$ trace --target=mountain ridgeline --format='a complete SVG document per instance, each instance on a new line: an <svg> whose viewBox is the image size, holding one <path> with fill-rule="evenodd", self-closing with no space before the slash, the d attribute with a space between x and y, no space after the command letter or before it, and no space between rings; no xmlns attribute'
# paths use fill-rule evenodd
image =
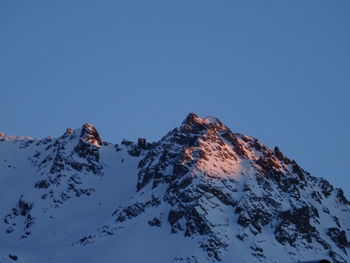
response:
<svg viewBox="0 0 350 263"><path fill-rule="evenodd" d="M85 123L81 129L69 129L59 138L48 137L40 140L29 137L8 136L0 132L0 262L121 262L132 263L136 262L171 263L234 262L242 263L269 262L292 262L325 259L338 263L350 263L350 203L339 188L335 188L325 179L311 176L294 161L285 156L277 147L270 149L254 138L233 132L215 117L201 118L191 112L180 126L172 130L157 142L150 143L141 138L135 143L124 139L119 145L103 141L94 126Z"/></svg>

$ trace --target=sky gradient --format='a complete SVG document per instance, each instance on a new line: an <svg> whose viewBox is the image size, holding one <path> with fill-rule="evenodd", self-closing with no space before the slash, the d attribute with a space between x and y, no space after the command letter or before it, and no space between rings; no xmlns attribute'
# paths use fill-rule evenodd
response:
<svg viewBox="0 0 350 263"><path fill-rule="evenodd" d="M255 137L271 147L278 145L284 153L314 175L325 177L336 186L341 186L350 198L350 120L350 1L209 1L205 0L153 1L70 1L66 0L58 1L0 1L0 107L1 117L0 130L7 134L26 135L41 138L48 136L60 136L68 127L77 128L86 122L94 124L104 140L119 143L124 137L133 140L142 137L156 141L174 127L179 125L190 111L204 117L209 115L219 118L234 131Z"/></svg>

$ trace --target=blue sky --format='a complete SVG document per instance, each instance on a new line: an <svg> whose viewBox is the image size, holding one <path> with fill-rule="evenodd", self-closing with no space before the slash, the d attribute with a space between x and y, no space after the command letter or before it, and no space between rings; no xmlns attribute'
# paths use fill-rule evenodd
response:
<svg viewBox="0 0 350 263"><path fill-rule="evenodd" d="M59 136L69 127L76 128L87 122L94 124L105 140L118 143L125 137L134 140L141 136L155 141L180 123L190 111L203 117L211 115L219 118L234 131L254 136L270 147L278 145L284 153L314 175L324 177L350 194L350 138L349 106L350 92L350 1L210 1L204 0L152 1L71 1L32 0L28 1L0 1L0 105L1 119L0 130L8 134L29 135L36 137Z"/></svg>

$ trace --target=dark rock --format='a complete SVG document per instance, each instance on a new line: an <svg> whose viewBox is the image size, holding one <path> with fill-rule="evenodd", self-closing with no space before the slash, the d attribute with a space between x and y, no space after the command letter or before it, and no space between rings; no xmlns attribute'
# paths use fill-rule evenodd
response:
<svg viewBox="0 0 350 263"><path fill-rule="evenodd" d="M10 227L9 226L6 230L6 233L12 233L14 230L14 228Z"/></svg>
<svg viewBox="0 0 350 263"><path fill-rule="evenodd" d="M337 263L347 263L348 261L346 260L340 255L334 251L332 250L329 251L329 255L332 259L332 262Z"/></svg>
<svg viewBox="0 0 350 263"><path fill-rule="evenodd" d="M100 157L99 154L99 150L96 146L86 142L84 140L80 139L78 144L74 149L77 154L82 158L93 161L98 162Z"/></svg>
<svg viewBox="0 0 350 263"><path fill-rule="evenodd" d="M30 210L32 209L33 205L34 204L25 201L21 198L18 203L18 205L20 209L20 213L23 217L24 216L28 215Z"/></svg>
<svg viewBox="0 0 350 263"><path fill-rule="evenodd" d="M322 178L319 182L319 184L325 197L329 197L334 189L334 188L327 180L323 179Z"/></svg>
<svg viewBox="0 0 350 263"><path fill-rule="evenodd" d="M50 183L46 180L39 180L41 181L37 181L35 184L35 188L44 189L48 188L50 185Z"/></svg>
<svg viewBox="0 0 350 263"><path fill-rule="evenodd" d="M331 238L334 243L346 253L346 252L345 248L350 247L350 245L347 239L345 231L334 227L330 228L328 228L327 233L327 235Z"/></svg>
<svg viewBox="0 0 350 263"><path fill-rule="evenodd" d="M278 159L283 162L287 165L291 164L293 162L284 155L283 154L277 146L274 149L274 153L277 158Z"/></svg>
<svg viewBox="0 0 350 263"><path fill-rule="evenodd" d="M230 193L225 193L219 189L214 187L209 184L201 184L197 187L205 192L209 192L210 193L221 201L223 204L234 207L235 206L237 202L233 197L228 194Z"/></svg>
<svg viewBox="0 0 350 263"><path fill-rule="evenodd" d="M174 233L178 232L183 230L181 226L178 221L182 218L183 218L183 212L172 210L170 210L168 214L168 220L171 226L171 232Z"/></svg>
<svg viewBox="0 0 350 263"><path fill-rule="evenodd" d="M82 164L78 162L72 161L70 164L70 165L74 170L78 171L82 171L83 167L83 164Z"/></svg>
<svg viewBox="0 0 350 263"><path fill-rule="evenodd" d="M301 238L305 240L310 243L312 237L316 231L316 228L310 224L310 218L317 216L316 212L311 208L307 206L303 206L305 207L296 208L292 210L285 211L279 212L279 217L280 221L275 231L275 236L276 240L283 244L289 243L290 245L294 246L296 240ZM295 227L296 231L291 232L287 229L292 225Z"/></svg>
<svg viewBox="0 0 350 263"><path fill-rule="evenodd" d="M125 208L119 211L120 210L115 211L112 215L116 216L116 221L119 222L123 222L138 216L143 213L144 213L146 208L159 206L161 202L158 198L153 197L152 199L144 203L136 203Z"/></svg>
<svg viewBox="0 0 350 263"><path fill-rule="evenodd" d="M292 161L292 165L293 173L295 173L299 176L300 180L305 180L305 177L303 169L294 161Z"/></svg>
<svg viewBox="0 0 350 263"><path fill-rule="evenodd" d="M134 142L123 139L121 143L121 144L126 146L127 148L127 150L130 156L136 157L140 156L142 148L137 144L134 143ZM144 147L147 147L147 143L146 146ZM142 141L141 144L142 146Z"/></svg>
<svg viewBox="0 0 350 263"><path fill-rule="evenodd" d="M247 202L239 204L236 208L235 211L236 214L239 214L237 221L238 224L245 228L250 227L254 227L254 234L261 233L262 227L272 222L273 218L272 212L278 209L279 205L276 201L267 196L262 198L262 197L251 196ZM272 207L271 211L264 209L264 207Z"/></svg>
<svg viewBox="0 0 350 263"><path fill-rule="evenodd" d="M337 194L337 198L340 203L346 205L350 205L350 201L348 201L344 195L344 193L342 189L338 189Z"/></svg>
<svg viewBox="0 0 350 263"><path fill-rule="evenodd" d="M121 144L126 146L130 146L134 144L133 142L125 139L123 139L121 143Z"/></svg>
<svg viewBox="0 0 350 263"><path fill-rule="evenodd" d="M155 226L160 227L161 226L161 222L159 218L156 217L152 219L153 220L148 221L148 224L151 226Z"/></svg>
<svg viewBox="0 0 350 263"><path fill-rule="evenodd" d="M234 147L235 152L240 156L243 157L247 158L248 156L246 151L245 150L243 145L239 141L237 136L229 130L226 130L222 135L222 137L232 144Z"/></svg>
<svg viewBox="0 0 350 263"><path fill-rule="evenodd" d="M319 203L321 204L322 198L319 192L317 191L313 191L311 195L311 197Z"/></svg>
<svg viewBox="0 0 350 263"><path fill-rule="evenodd" d="M137 144L138 147L144 150L148 149L147 145L148 146L145 138L139 138Z"/></svg>
<svg viewBox="0 0 350 263"><path fill-rule="evenodd" d="M182 176L186 174L189 170L187 167L181 164L174 164L173 171L173 175L176 176Z"/></svg>
<svg viewBox="0 0 350 263"><path fill-rule="evenodd" d="M17 256L13 254L9 254L9 256L8 254L9 258L13 260L13 261L17 261L18 257Z"/></svg>

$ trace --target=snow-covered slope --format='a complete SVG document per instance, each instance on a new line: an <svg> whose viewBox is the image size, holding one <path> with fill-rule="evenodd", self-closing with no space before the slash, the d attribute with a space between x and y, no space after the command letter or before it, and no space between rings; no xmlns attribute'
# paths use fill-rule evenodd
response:
<svg viewBox="0 0 350 263"><path fill-rule="evenodd" d="M68 129L61 137L38 140L28 137L17 137L0 134L0 262L152 262L156 263L171 262L191 263L198 262L290 262L326 258L336 262L349 262L350 244L348 240L350 233L350 203L344 196L342 190L335 188L324 179L311 176L296 163L283 155L277 147L273 151L254 138L234 133L217 119L210 117L203 119L190 113L181 126L171 131L157 143L147 143L145 139L139 139L137 143L124 140L120 145L103 142L94 127L88 124L77 130Z"/></svg>

